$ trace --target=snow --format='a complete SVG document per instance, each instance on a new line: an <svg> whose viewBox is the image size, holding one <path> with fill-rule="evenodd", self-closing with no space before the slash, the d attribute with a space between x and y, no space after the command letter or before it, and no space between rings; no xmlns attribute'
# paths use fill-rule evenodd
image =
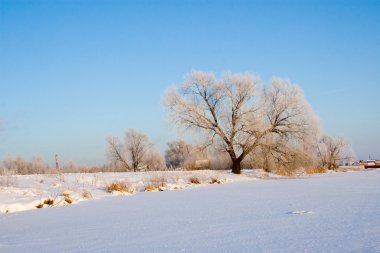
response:
<svg viewBox="0 0 380 253"><path fill-rule="evenodd" d="M241 176L237 176L224 172L218 174L219 179L224 179L227 183L219 185L187 185L181 173L176 181L186 189L158 192L139 192L133 195L114 195L107 193L99 186L91 188L94 199L82 202L78 196L74 201L80 204L63 207L35 209L29 211L0 214L0 252L380 252L380 170L326 174L287 179L257 179L251 172ZM26 199L39 192L29 184L33 176L22 176L18 181L18 186L10 189L16 197L14 204L18 203L19 195L26 193ZM105 173L98 179L112 182L115 178L128 177L135 185L147 181L147 173ZM57 180L52 176L40 176L46 185L54 184ZM74 182L77 175L65 175L66 186ZM82 188L77 185L71 185L72 195L78 194L74 191ZM44 193L49 192L45 186L41 186L39 190ZM199 172L206 178L210 172ZM84 180L93 175L83 175ZM63 190L62 185L53 189ZM1 201L7 197L1 196Z"/></svg>
<svg viewBox="0 0 380 253"><path fill-rule="evenodd" d="M198 177L204 184L214 178L226 181L243 180L254 179L258 173L244 177L238 177L230 173L214 171L197 171L193 172L177 171L171 172L147 172L125 173L81 173L54 175L22 175L14 176L10 179L5 176L0 176L0 182L12 182L9 187L3 187L6 185L0 183L0 213L9 213L28 210L35 209L37 205L47 199L53 199L56 203L52 206L60 206L65 205L63 193L68 193L75 204L88 200L82 196L84 191L89 192L91 197L96 199L100 199L114 195L131 195L127 193L114 192L110 194L105 191L106 186L114 182L124 182L132 186L138 192L144 191L144 186L151 184L152 180L160 181L164 177L166 186L161 188L168 190L180 189L195 186L187 184L190 177Z"/></svg>

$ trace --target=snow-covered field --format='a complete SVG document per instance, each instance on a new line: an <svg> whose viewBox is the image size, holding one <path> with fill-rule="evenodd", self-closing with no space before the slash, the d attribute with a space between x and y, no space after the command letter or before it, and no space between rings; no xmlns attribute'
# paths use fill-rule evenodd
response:
<svg viewBox="0 0 380 253"><path fill-rule="evenodd" d="M243 176L237 176L227 172L221 171L209 171L186 171L156 172L102 173L79 173L56 175L22 175L0 176L0 213L10 213L27 210L36 209L36 205L43 204L45 200L50 199L55 202L51 205L44 205L42 208L64 206L94 199L100 199L117 195L124 195L131 196L145 191L145 187L151 185L159 186L164 185L160 190L175 190L208 185L213 180L219 180L223 183L234 182L245 180L252 180L264 177L273 177L274 175L257 170L248 172ZM115 192L111 194L106 191L106 187L114 182L121 182L127 185L133 190L127 193ZM190 178L197 178L201 184L190 184ZM63 200L68 196L72 202L69 204Z"/></svg>
<svg viewBox="0 0 380 253"><path fill-rule="evenodd" d="M358 172L336 173L303 177L296 179L258 179L256 174L249 173L238 177L225 172L198 172L197 176L204 182L216 177L228 183L217 185L188 185L187 178L195 175L182 172L166 174L168 180L165 192L141 192L148 181L158 176L145 173L135 173L73 174L65 176L65 182L61 182L57 176L19 176L16 181L17 187L3 187L0 191L0 199L3 210L7 206L11 213L0 214L0 252L380 252L380 170ZM59 199L63 191L68 192L76 205L52 208L48 207L22 212L15 212L17 203L20 209L28 209L32 201L38 201L49 196ZM112 182L117 178L123 178L136 188L137 193L117 196L104 191L105 185ZM93 198L86 200L80 195L83 190L91 192ZM185 188L182 190L169 190L175 188Z"/></svg>

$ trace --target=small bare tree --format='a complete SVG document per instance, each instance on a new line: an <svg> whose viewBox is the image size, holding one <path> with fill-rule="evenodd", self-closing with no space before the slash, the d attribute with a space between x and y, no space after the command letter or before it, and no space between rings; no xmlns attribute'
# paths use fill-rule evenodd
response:
<svg viewBox="0 0 380 253"><path fill-rule="evenodd" d="M20 174L24 175L29 174L42 174L46 173L50 170L49 165L43 162L42 158L38 157L39 156L34 156L31 161L24 160L21 156L16 156L15 158L11 157L6 158L2 161L4 169L10 172L12 172L16 174Z"/></svg>
<svg viewBox="0 0 380 253"><path fill-rule="evenodd" d="M187 158L189 158L190 154L193 149L192 145L191 145L187 143L183 140L174 140L176 141L168 142L167 144L168 148L165 152L165 156L166 166L169 168L174 168L174 169L182 167Z"/></svg>
<svg viewBox="0 0 380 253"><path fill-rule="evenodd" d="M155 170L155 171L159 170L163 170L166 168L164 159L163 157L157 150L151 149L146 155L144 161L145 166L146 164L147 170Z"/></svg>
<svg viewBox="0 0 380 253"><path fill-rule="evenodd" d="M107 156L111 162L120 164L127 170L132 169L136 172L139 167L146 165L145 163L146 155L153 146L149 139L147 135L142 132L138 130L132 129L128 129L125 134L125 142L126 143L122 144L117 137L108 137L107 140L108 145L107 152Z"/></svg>
<svg viewBox="0 0 380 253"><path fill-rule="evenodd" d="M139 168L138 167L142 165L145 159L145 157L147 153L152 146L152 144L149 140L148 136L141 132L141 131L133 129L131 129L126 132L125 138L126 148L130 157L130 158L132 165L133 170L135 171Z"/></svg>
<svg viewBox="0 0 380 253"><path fill-rule="evenodd" d="M341 137L334 137L326 135L322 137L317 146L317 151L320 161L321 166L331 170L338 168L340 163L344 160L351 158L350 146L348 141Z"/></svg>
<svg viewBox="0 0 380 253"><path fill-rule="evenodd" d="M241 163L245 157L257 148L262 146L266 139L275 136L284 141L295 141L302 142L315 134L318 124L310 107L304 98L300 89L284 79L274 78L267 88L261 88L259 79L249 74L235 74L227 73L218 81L213 74L196 71L187 75L180 91L174 88L169 90L166 95L165 105L169 110L171 118L178 126L202 131L208 134L208 143L216 144L229 154L232 162L232 173L241 174Z"/></svg>
<svg viewBox="0 0 380 253"><path fill-rule="evenodd" d="M122 143L121 143L117 137L115 137L111 136L107 138L107 143L108 145L106 154L108 159L113 163L116 164L120 164L123 169L127 171L130 169L128 162L127 154L125 148Z"/></svg>

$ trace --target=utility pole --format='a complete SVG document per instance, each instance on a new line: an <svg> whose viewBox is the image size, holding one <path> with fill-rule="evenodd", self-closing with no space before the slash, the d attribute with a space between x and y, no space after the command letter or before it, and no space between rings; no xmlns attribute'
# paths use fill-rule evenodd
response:
<svg viewBox="0 0 380 253"><path fill-rule="evenodd" d="M55 154L56 169L59 173L59 163L58 154Z"/></svg>
<svg viewBox="0 0 380 253"><path fill-rule="evenodd" d="M61 182L64 182L64 178L62 173L61 172L59 164L59 161L58 154L55 154L55 155L56 171L58 172L60 179Z"/></svg>

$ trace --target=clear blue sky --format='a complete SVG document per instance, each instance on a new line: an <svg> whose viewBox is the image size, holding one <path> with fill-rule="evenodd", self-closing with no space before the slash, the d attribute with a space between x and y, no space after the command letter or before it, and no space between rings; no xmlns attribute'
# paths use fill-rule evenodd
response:
<svg viewBox="0 0 380 253"><path fill-rule="evenodd" d="M105 163L105 137L112 134L121 137L127 128L140 128L152 138L163 151L166 142L176 137L175 131L168 127L162 103L162 97L168 86L181 83L185 74L194 69L215 72L218 76L225 71L258 73L266 83L273 76L287 77L302 88L306 97L319 117L326 133L345 137L351 140L357 158L366 159L370 156L380 158L380 1L172 1L0 1L0 160L6 156L19 154L26 158L37 154L51 164L55 153L59 153L63 161L76 161L82 164Z"/></svg>

